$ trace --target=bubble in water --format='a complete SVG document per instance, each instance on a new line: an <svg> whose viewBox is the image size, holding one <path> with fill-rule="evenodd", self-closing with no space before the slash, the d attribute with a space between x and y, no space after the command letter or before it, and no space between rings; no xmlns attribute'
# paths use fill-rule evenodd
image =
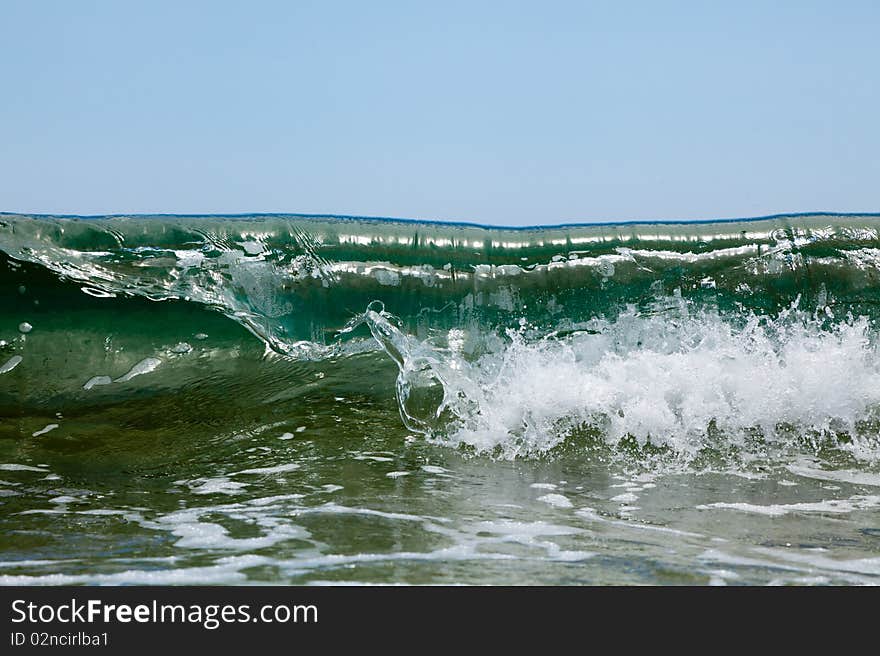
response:
<svg viewBox="0 0 880 656"><path fill-rule="evenodd" d="M47 425L43 428L32 433L32 437L38 437L45 434L50 432L60 426L56 423L52 423Z"/></svg>
<svg viewBox="0 0 880 656"><path fill-rule="evenodd" d="M21 333L26 334L32 331L32 325L27 322L23 322L19 324L18 329Z"/></svg>
<svg viewBox="0 0 880 656"><path fill-rule="evenodd" d="M94 376L87 381L83 386L83 390L89 390L96 386L112 384L112 379L108 376Z"/></svg>
<svg viewBox="0 0 880 656"><path fill-rule="evenodd" d="M0 374L4 374L16 368L23 360L22 356L16 355L8 359L0 368Z"/></svg>
<svg viewBox="0 0 880 656"><path fill-rule="evenodd" d="M115 380L115 382L126 382L137 376L149 373L155 370L163 362L159 359L154 357L148 357L134 365L125 375Z"/></svg>

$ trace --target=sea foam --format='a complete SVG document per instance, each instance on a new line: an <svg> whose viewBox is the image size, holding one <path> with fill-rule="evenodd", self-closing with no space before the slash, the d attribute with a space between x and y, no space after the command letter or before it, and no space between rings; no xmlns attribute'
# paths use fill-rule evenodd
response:
<svg viewBox="0 0 880 656"><path fill-rule="evenodd" d="M496 348L471 360L461 353L400 334L384 311L372 305L365 316L373 331L399 365L398 394L404 420L410 428L445 442L507 457L548 451L579 429L594 429L612 446L632 438L640 445L666 446L692 456L722 436L726 444L742 447L757 434L765 443L783 443L794 439L793 434L840 438L837 443L859 459L875 460L880 454L876 432L870 422L880 402L880 364L873 327L863 316L828 325L822 312L802 312L797 305L775 317L746 314L731 316L672 297L657 300L663 312L643 312L631 305L614 320L598 319L563 337L539 334L525 326L507 332Z"/></svg>

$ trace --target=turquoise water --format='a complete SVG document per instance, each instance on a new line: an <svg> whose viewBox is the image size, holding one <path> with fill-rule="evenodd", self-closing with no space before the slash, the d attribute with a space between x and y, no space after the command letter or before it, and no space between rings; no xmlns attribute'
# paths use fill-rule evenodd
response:
<svg viewBox="0 0 880 656"><path fill-rule="evenodd" d="M0 217L0 583L330 583L651 584L876 583L880 574L880 365L877 324L880 283L879 217L824 214L725 222L567 226L521 229L353 218L286 216L186 217Z"/></svg>

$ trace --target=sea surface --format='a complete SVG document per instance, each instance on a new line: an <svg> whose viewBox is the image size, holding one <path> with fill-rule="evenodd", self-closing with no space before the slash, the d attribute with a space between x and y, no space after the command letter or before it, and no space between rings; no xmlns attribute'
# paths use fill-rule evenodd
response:
<svg viewBox="0 0 880 656"><path fill-rule="evenodd" d="M576 225L519 229L365 218L291 215L62 217L1 214L0 219L0 584L878 584L880 573L880 216L819 214L708 222Z"/></svg>

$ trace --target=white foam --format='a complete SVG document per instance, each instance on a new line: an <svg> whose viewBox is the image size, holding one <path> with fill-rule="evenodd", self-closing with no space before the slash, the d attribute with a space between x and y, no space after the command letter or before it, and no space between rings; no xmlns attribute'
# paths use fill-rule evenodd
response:
<svg viewBox="0 0 880 656"><path fill-rule="evenodd" d="M811 553L806 553L793 550L756 547L752 550L762 558L732 554L713 549L706 550L697 557L701 562L720 563L741 567L752 567L760 569L771 569L789 572L807 573L807 576L780 578L774 579L771 583L777 584L788 583L804 583L813 584L821 580L828 580L823 576L816 577L816 570L823 570L831 572L849 582L858 583L876 584L876 576L880 571L880 558L835 559ZM871 577L866 579L864 575Z"/></svg>
<svg viewBox="0 0 880 656"><path fill-rule="evenodd" d="M188 484L192 492L196 494L225 494L229 495L241 493L242 488L248 487L246 483L231 481L226 477L215 477L217 478L199 479L189 482Z"/></svg>
<svg viewBox="0 0 880 656"><path fill-rule="evenodd" d="M199 583L204 584L225 584L246 582L247 576L239 570L272 562L266 557L249 554L218 559L213 565L197 567L184 567L176 569L161 569L131 570L110 574L52 574L35 576L23 575L0 575L0 585L62 585L85 584L114 585L182 585Z"/></svg>
<svg viewBox="0 0 880 656"><path fill-rule="evenodd" d="M86 294L98 298L115 298L117 294L111 292L94 287L86 286L81 286L81 291Z"/></svg>
<svg viewBox="0 0 880 656"><path fill-rule="evenodd" d="M806 502L787 504L774 504L762 505L743 502L722 502L699 505L695 507L700 510L717 509L727 509L776 517L794 513L818 513L847 514L857 510L871 509L880 505L880 496L854 496L848 499L838 500L824 500L816 502Z"/></svg>
<svg viewBox="0 0 880 656"><path fill-rule="evenodd" d="M0 374L4 374L9 372L16 368L23 360L22 356L14 355L7 360L0 368Z"/></svg>
<svg viewBox="0 0 880 656"><path fill-rule="evenodd" d="M249 500L247 503L254 506L262 506L273 505L283 501L297 501L305 497L303 494L293 493L294 494L275 495L267 497L262 497Z"/></svg>
<svg viewBox="0 0 880 656"><path fill-rule="evenodd" d="M790 472L803 477L819 480L841 482L857 485L862 485L880 487L880 474L847 470L824 470L805 466L798 464L794 464L787 467Z"/></svg>
<svg viewBox="0 0 880 656"><path fill-rule="evenodd" d="M89 390L96 386L107 385L113 383L112 379L108 376L94 376L87 381L83 386L83 390Z"/></svg>
<svg viewBox="0 0 880 656"><path fill-rule="evenodd" d="M367 508L347 507L331 502L322 505L301 510L298 514L326 514L358 515L378 517L393 520L397 520L417 522L423 522L427 519L420 516L403 513L387 512Z"/></svg>
<svg viewBox="0 0 880 656"><path fill-rule="evenodd" d="M492 520L477 523L474 527L474 531L478 533L489 533L507 536L515 536L528 539L539 537L572 535L583 533L583 529L570 526L564 526L541 521L529 522L509 520Z"/></svg>
<svg viewBox="0 0 880 656"><path fill-rule="evenodd" d="M148 357L134 365L126 374L119 378L117 378L115 382L126 382L138 376L149 373L153 371L163 363L159 358L152 357Z"/></svg>
<svg viewBox="0 0 880 656"><path fill-rule="evenodd" d="M805 565L809 567L840 572L847 572L875 576L880 575L880 557L876 557L849 559L843 559L831 558L815 554L768 548L756 547L755 551L800 565Z"/></svg>
<svg viewBox="0 0 880 656"><path fill-rule="evenodd" d="M409 426L447 443L470 445L480 451L512 457L554 448L579 426L596 426L609 444L632 436L641 444L669 445L682 454L696 454L706 443L710 424L731 443L743 443L747 432L756 428L769 440L791 440L790 434L777 430L783 424L806 430L849 433L853 442L841 445L859 459L880 459L880 442L874 434L859 433L858 424L880 405L880 353L866 318L841 323L830 329L797 308L782 313L778 319L745 315L738 326L710 310L695 310L678 297L657 302L673 306L647 315L631 307L612 322L597 319L565 338L527 338L525 332L509 330L507 343L469 363L400 333L379 313L368 309L367 318L375 335L390 351L405 352L399 363L405 393L408 385L444 384L444 405L410 418Z"/></svg>
<svg viewBox="0 0 880 656"><path fill-rule="evenodd" d="M289 524L272 527L264 535L246 538L237 538L230 536L227 529L217 523L196 521L181 521L172 528L171 533L179 538L175 543L176 547L191 549L227 549L241 551L248 551L270 547L286 540L303 537L305 533L301 528Z"/></svg>
<svg viewBox="0 0 880 656"><path fill-rule="evenodd" d="M7 471L27 471L36 472L47 473L46 469L39 468L27 465L18 464L14 463L2 463L0 466L0 470Z"/></svg>
<svg viewBox="0 0 880 656"><path fill-rule="evenodd" d="M537 500L559 508L570 508L573 504L568 498L560 494L547 494L537 498Z"/></svg>
<svg viewBox="0 0 880 656"><path fill-rule="evenodd" d="M31 560L18 560L0 561L0 568L38 567L43 566L48 566L57 567L57 565L64 564L81 562L80 559L59 559L55 560L41 559L33 559Z"/></svg>
<svg viewBox="0 0 880 656"><path fill-rule="evenodd" d="M289 463L280 465L260 468L254 468L243 470L232 475L267 475L287 472L295 470L300 468L300 465L295 463Z"/></svg>
<svg viewBox="0 0 880 656"><path fill-rule="evenodd" d="M69 511L64 508L54 508L52 509L33 509L22 511L15 514L24 515L59 515L68 514Z"/></svg>
<svg viewBox="0 0 880 656"><path fill-rule="evenodd" d="M368 454L358 454L353 456L354 460L364 461L387 462L393 462L394 458L389 457L385 456L380 456Z"/></svg>
<svg viewBox="0 0 880 656"><path fill-rule="evenodd" d="M175 250L174 252L177 258L177 264L182 268L199 267L205 259L205 256L202 252L194 250Z"/></svg>

